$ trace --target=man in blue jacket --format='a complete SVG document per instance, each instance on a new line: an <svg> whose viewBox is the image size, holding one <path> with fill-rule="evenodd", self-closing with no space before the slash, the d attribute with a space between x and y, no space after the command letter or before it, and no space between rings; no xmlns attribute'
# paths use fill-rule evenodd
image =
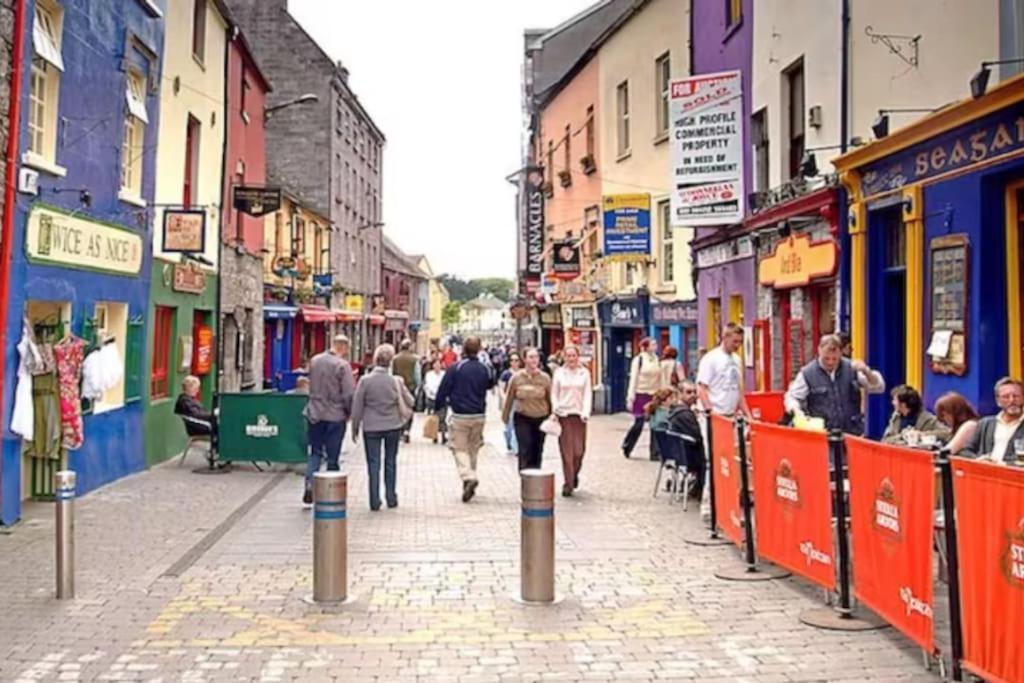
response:
<svg viewBox="0 0 1024 683"><path fill-rule="evenodd" d="M462 500L468 503L472 498L478 485L476 469L478 452L484 443L483 434L486 417L486 396L493 383L492 372L478 360L481 344L477 337L468 337L463 344L464 358L446 371L435 400L435 410L440 411L447 405L451 414L451 423L449 429L449 444L454 456L463 487Z"/></svg>

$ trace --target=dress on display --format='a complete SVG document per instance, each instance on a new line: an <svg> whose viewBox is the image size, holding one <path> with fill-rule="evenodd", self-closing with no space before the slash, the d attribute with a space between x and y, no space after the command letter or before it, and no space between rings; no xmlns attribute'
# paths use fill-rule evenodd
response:
<svg viewBox="0 0 1024 683"><path fill-rule="evenodd" d="M60 409L60 419L63 447L68 450L78 449L84 441L84 433L81 406L81 398L79 389L86 343L77 337L68 337L54 347L54 351L59 379Z"/></svg>

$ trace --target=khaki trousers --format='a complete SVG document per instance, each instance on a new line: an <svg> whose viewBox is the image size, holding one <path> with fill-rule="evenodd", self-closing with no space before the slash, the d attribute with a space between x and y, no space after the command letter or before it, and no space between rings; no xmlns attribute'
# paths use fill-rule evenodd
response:
<svg viewBox="0 0 1024 683"><path fill-rule="evenodd" d="M454 457L460 478L464 481L477 481L477 458L479 450L484 444L483 434L485 423L485 417L461 417L453 414L449 431L449 444Z"/></svg>

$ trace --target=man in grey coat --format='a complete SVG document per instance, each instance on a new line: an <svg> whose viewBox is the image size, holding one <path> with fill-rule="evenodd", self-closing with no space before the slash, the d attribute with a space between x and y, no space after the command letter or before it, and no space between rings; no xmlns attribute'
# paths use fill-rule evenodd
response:
<svg viewBox="0 0 1024 683"><path fill-rule="evenodd" d="M960 454L968 457L989 458L995 462L1008 464L1018 462L1018 445L1024 446L1024 431L1024 382L1010 377L1004 377L995 384L996 403L1000 408L1000 414L981 418L972 437ZM1024 453L1024 448L1019 448L1020 452Z"/></svg>
<svg viewBox="0 0 1024 683"><path fill-rule="evenodd" d="M313 357L310 362L309 377L309 398L304 414L307 419L310 450L305 479L303 504L312 504L313 475L320 469L322 461L326 455L328 471L339 471L339 459L347 421L349 417L354 393L354 382L352 370L347 358L349 351L349 339L341 334L334 338L331 348Z"/></svg>

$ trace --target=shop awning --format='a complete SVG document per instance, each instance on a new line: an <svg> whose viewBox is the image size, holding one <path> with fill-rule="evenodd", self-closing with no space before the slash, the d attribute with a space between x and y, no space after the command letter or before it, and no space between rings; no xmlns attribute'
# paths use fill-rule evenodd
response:
<svg viewBox="0 0 1024 683"><path fill-rule="evenodd" d="M386 319L384 315L376 315L372 314L367 317L369 324L374 325L380 326L385 324Z"/></svg>
<svg viewBox="0 0 1024 683"><path fill-rule="evenodd" d="M333 313L336 315L336 320L340 322L357 322L362 320L363 316L361 312L352 310L340 309L334 309Z"/></svg>
<svg viewBox="0 0 1024 683"><path fill-rule="evenodd" d="M264 304L263 309L263 314L265 319L291 319L295 318L299 310L297 307L280 304Z"/></svg>
<svg viewBox="0 0 1024 683"><path fill-rule="evenodd" d="M409 315L407 311L394 309L386 309L384 313L385 318L392 319L408 319Z"/></svg>
<svg viewBox="0 0 1024 683"><path fill-rule="evenodd" d="M325 306L319 305L313 305L302 305L299 307L304 322L311 324L316 323L334 322L336 318L336 314Z"/></svg>

